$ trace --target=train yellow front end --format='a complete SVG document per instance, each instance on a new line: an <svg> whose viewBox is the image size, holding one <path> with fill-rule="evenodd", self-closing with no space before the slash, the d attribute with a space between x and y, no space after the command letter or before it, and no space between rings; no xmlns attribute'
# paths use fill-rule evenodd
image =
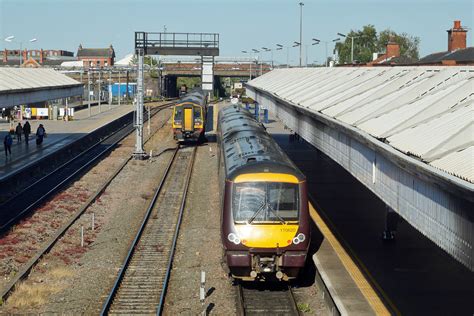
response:
<svg viewBox="0 0 474 316"><path fill-rule="evenodd" d="M309 216L305 177L279 148L258 122L246 111L237 107L222 109L219 114L218 141L221 149L220 162L220 177L223 182L222 191L222 219L221 236L224 249L224 257L232 277L246 281L275 279L282 280L289 280L296 277L305 264L310 240Z"/></svg>
<svg viewBox="0 0 474 316"><path fill-rule="evenodd" d="M207 105L205 96L202 90L194 90L181 98L173 108L172 121L172 127L175 139L181 142L186 141L197 141L204 135L206 111L206 105Z"/></svg>

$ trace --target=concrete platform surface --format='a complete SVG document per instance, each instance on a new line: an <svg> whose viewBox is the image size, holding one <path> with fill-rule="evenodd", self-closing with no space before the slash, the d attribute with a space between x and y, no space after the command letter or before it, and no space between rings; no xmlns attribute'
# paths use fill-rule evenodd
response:
<svg viewBox="0 0 474 316"><path fill-rule="evenodd" d="M11 150L13 155L6 157L4 152L3 143L4 136L10 130L10 123L3 121L0 122L0 135L2 151L0 154L0 181L8 177L19 170L34 163L49 154L77 140L85 135L118 118L134 110L133 105L112 105L109 110L109 105L103 105L100 114L97 106L91 108L91 114L90 118L88 108L75 112L74 120L70 121L36 120L29 120L32 132L28 144L26 142L23 135L20 144L17 141L15 136ZM44 140L42 145L37 146L35 142L35 134L39 124L43 124L46 130L47 136ZM14 127L19 123L16 121ZM21 121L23 126L25 121Z"/></svg>

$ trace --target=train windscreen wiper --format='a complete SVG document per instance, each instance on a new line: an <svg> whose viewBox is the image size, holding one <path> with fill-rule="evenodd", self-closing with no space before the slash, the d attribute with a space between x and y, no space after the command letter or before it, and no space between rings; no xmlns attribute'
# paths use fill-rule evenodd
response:
<svg viewBox="0 0 474 316"><path fill-rule="evenodd" d="M269 203L268 205L267 205L269 209L275 216L276 217L277 217L282 224L286 224L286 221L279 215L278 214L271 206Z"/></svg>
<svg viewBox="0 0 474 316"><path fill-rule="evenodd" d="M264 202L254 214L248 222L248 224L251 224L259 214L264 208L266 204L266 202Z"/></svg>

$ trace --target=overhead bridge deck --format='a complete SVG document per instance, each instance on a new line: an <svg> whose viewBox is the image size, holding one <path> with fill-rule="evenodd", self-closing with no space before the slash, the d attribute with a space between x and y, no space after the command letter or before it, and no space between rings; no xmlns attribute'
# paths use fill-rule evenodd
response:
<svg viewBox="0 0 474 316"><path fill-rule="evenodd" d="M468 268L473 271L473 243L474 233L473 222L474 180L473 155L474 151L472 114L473 106L474 67L356 67L278 69L248 82L246 93L262 106L269 109L290 128L343 167L409 223Z"/></svg>

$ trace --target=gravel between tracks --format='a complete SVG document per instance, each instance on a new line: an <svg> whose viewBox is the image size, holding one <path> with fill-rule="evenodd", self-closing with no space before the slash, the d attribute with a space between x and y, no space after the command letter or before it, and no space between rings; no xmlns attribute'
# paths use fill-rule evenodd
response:
<svg viewBox="0 0 474 316"><path fill-rule="evenodd" d="M51 252L41 259L28 278L12 294L4 306L0 307L0 313L14 314L38 313L97 314L113 282L131 241L142 219L148 202L170 156L169 152L146 161L130 161L105 191L80 219L68 231L53 248ZM123 157L129 156L132 148L134 135L130 135L127 140L105 159L75 183L72 187L65 191L74 196L74 188L79 182L83 186L96 186L104 181L106 177L99 179L90 175L102 174L103 169L114 171L109 159L117 155ZM169 123L157 133L146 147L156 153L165 148L176 146L170 131ZM170 110L165 110L156 116L152 124L155 128L163 123L163 117L169 117ZM80 247L80 228L82 224L85 230L85 247ZM91 230L91 213L95 214L95 231ZM28 232L28 227L23 227L23 233ZM44 224L47 219L43 218L40 222ZM34 234L29 234L29 238L35 238ZM57 210L54 205L53 212Z"/></svg>
<svg viewBox="0 0 474 316"><path fill-rule="evenodd" d="M236 303L235 291L227 274L221 266L222 250L220 235L219 187L217 175L217 148L215 143L209 143L198 148L195 164L186 203L186 207L181 227L168 290L165 301L164 315L197 315L206 307L212 314L221 315L229 315L236 314L235 301ZM206 289L209 294L203 308L199 300L200 271L206 271Z"/></svg>

